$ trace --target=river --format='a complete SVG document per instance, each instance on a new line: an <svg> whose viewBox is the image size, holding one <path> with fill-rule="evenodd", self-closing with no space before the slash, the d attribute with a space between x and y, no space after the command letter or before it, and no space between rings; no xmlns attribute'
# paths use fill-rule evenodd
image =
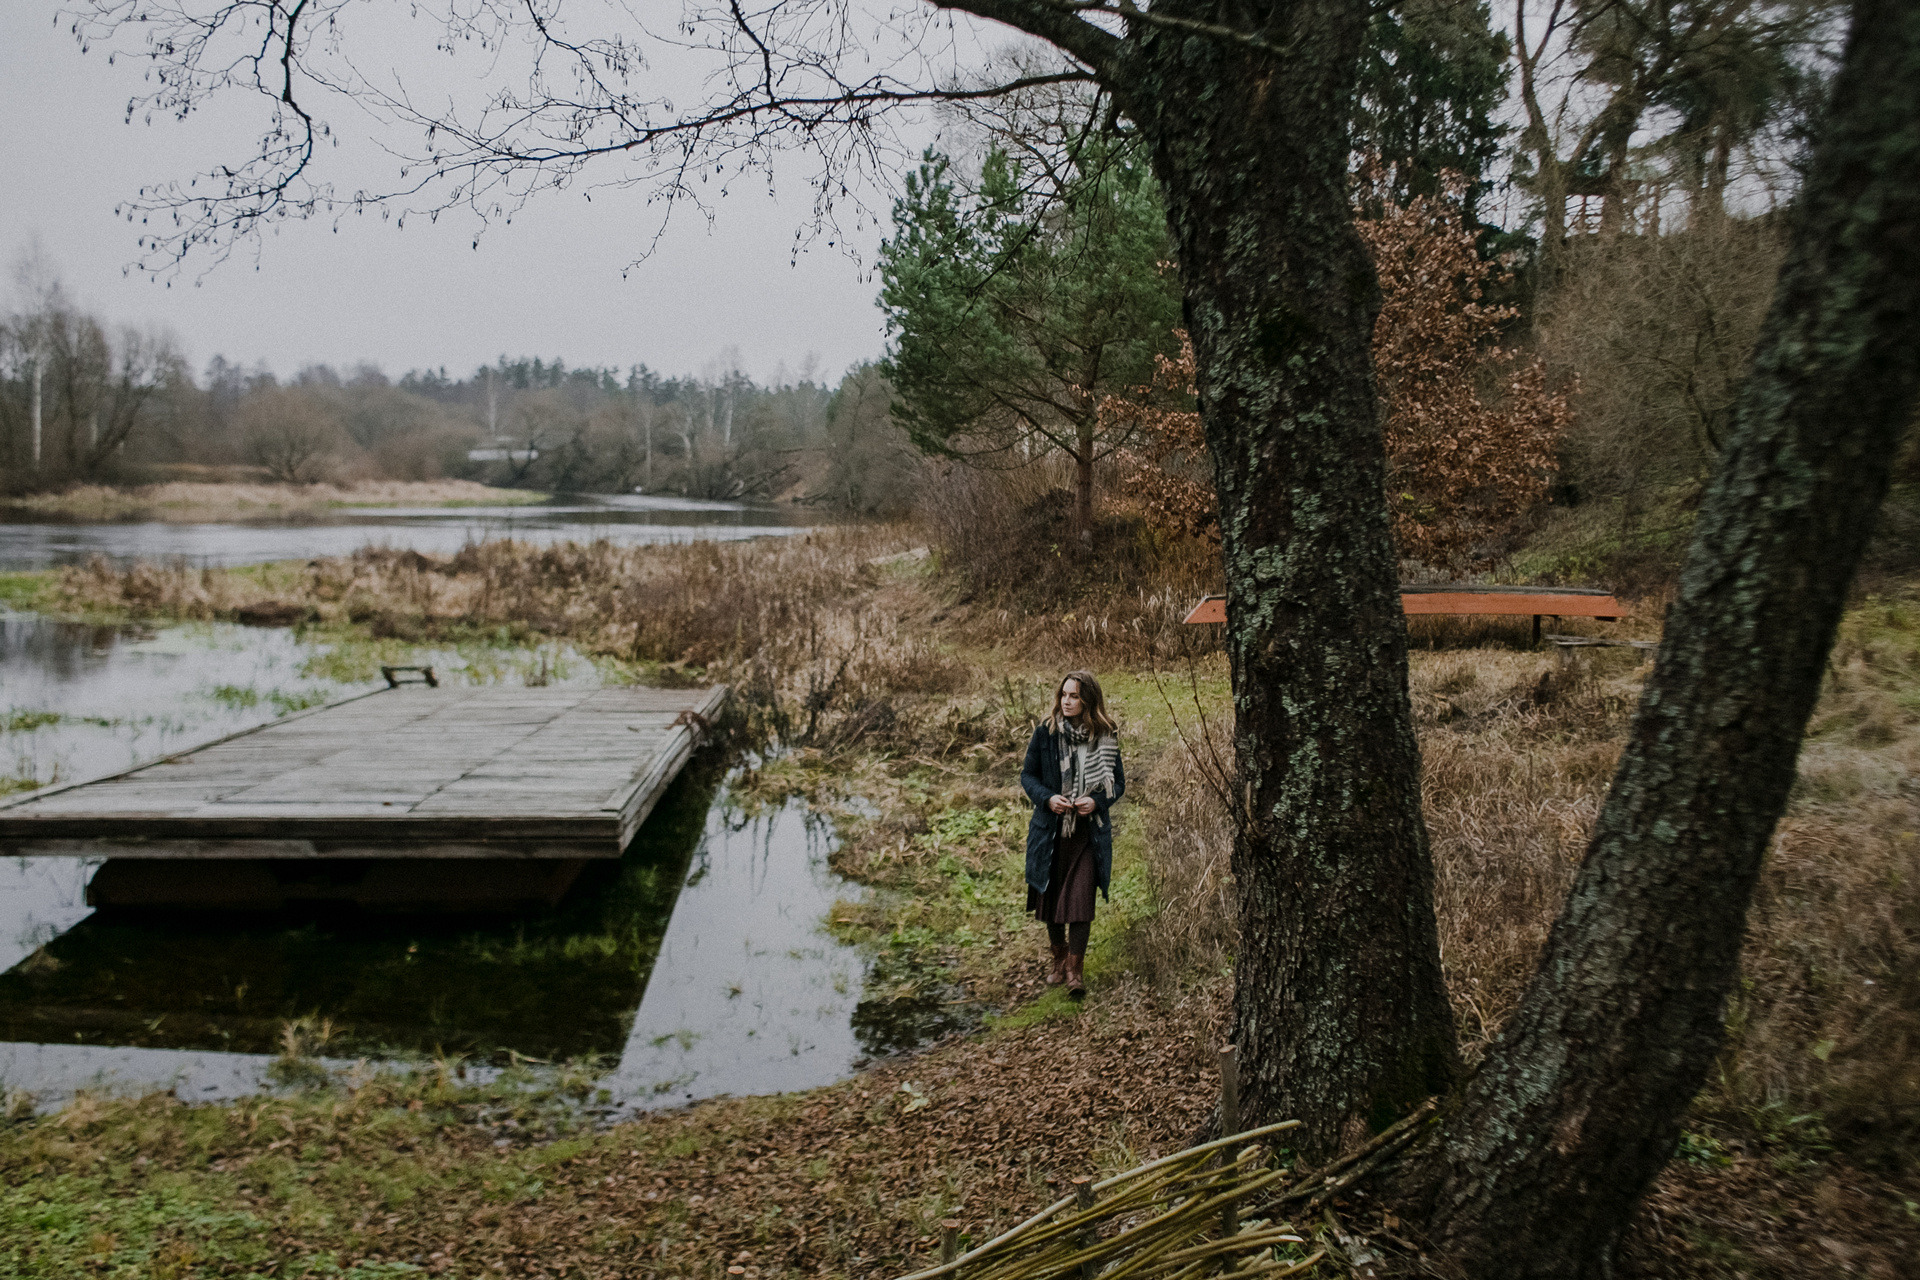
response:
<svg viewBox="0 0 1920 1280"><path fill-rule="evenodd" d="M216 567L347 554L369 544L451 555L468 542L505 537L542 544L603 538L623 543L655 543L790 535L818 523L803 509L643 495L571 497L535 505L449 508L343 508L302 518L199 523L51 521L0 508L0 572L33 570L84 562L95 554L122 564L140 558Z"/></svg>

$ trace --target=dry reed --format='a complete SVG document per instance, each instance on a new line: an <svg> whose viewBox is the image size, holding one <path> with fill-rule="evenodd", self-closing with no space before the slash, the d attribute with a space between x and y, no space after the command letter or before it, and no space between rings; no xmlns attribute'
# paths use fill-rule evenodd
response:
<svg viewBox="0 0 1920 1280"><path fill-rule="evenodd" d="M1763 873L1729 1017L1727 1045L1700 1106L1775 1141L1815 1145L1833 1138L1861 1158L1909 1162L1920 1134L1920 688L1920 610L1910 601L1871 601L1848 619L1801 762L1800 781ZM1539 653L1485 649L1415 654L1410 678L1423 755L1423 793L1434 855L1442 957L1468 1057L1477 1056L1513 1010L1574 874L1611 779L1647 667L1632 652L1600 651L1569 672ZM1196 739L1169 752L1149 782L1148 878L1161 914L1134 931L1138 968L1159 978L1216 967L1234 949L1229 817L1206 777L1208 752L1222 749L1217 725L1213 748Z"/></svg>

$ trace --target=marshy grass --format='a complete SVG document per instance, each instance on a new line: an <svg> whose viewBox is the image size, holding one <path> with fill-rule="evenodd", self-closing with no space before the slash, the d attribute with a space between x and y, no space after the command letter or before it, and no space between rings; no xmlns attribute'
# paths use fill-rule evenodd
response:
<svg viewBox="0 0 1920 1280"><path fill-rule="evenodd" d="M34 599L45 609L102 619L207 620L290 626L363 645L543 646L562 640L588 659L620 664L644 678L726 680L757 727L790 744L910 750L921 735L942 732L960 747L979 745L988 730L975 713L924 726L913 719L922 704L970 690L977 682L976 666L956 656L956 646L1018 661L1033 653L1066 654L1081 662L1136 662L1168 642L1195 643L1177 630L1191 599L1185 587L1149 583L1092 607L942 604L928 564L888 559L915 540L911 530L866 527L742 543L628 547L604 541L536 547L510 541L477 542L448 557L371 547L348 557L227 569L141 563L126 568L98 559L42 582Z"/></svg>
<svg viewBox="0 0 1920 1280"><path fill-rule="evenodd" d="M1868 600L1847 617L1805 748L1794 799L1778 830L1756 897L1723 1054L1696 1110L1759 1138L1809 1149L1836 1143L1856 1158L1911 1168L1920 1137L1920 655L1920 610L1911 597ZM1630 651L1600 650L1564 671L1552 656L1502 649L1415 652L1410 680L1423 756L1423 794L1433 849L1443 964L1469 1059L1477 1058L1514 1008L1578 865L1612 777L1649 664ZM1215 969L1234 950L1229 819L1209 776L1209 750L1225 757L1224 732L1216 721L1210 747L1198 735L1169 753L1153 776L1146 873L1159 912L1137 931L1145 971L1167 976Z"/></svg>
<svg viewBox="0 0 1920 1280"><path fill-rule="evenodd" d="M449 558L388 551L251 570L86 566L33 589L62 609L119 617L281 618L366 660L426 644L576 655L656 680L727 679L761 731L782 743L735 787L745 805L800 793L835 812L845 838L833 864L873 890L834 909L830 926L1010 1011L985 1041L937 1051L960 1082L1007 1073L976 1061L1026 1034L1094 1034L1106 1002L1150 998L1180 1010L1178 1024L1138 1022L1129 1052L1166 1047L1198 1081L1204 1047L1224 1031L1224 991L1236 944L1228 817L1207 774L1226 758L1224 666L1210 628L1179 629L1197 583L1181 576L1051 603L971 586L930 560L886 560L922 540L918 530L872 528L753 543L660 547L477 545ZM1727 1151L1757 1151L1789 1171L1839 1155L1910 1170L1920 1116L1920 666L1920 611L1911 592L1869 599L1848 616L1801 760L1800 781L1761 880L1721 1061L1696 1107L1678 1176L1704 1176ZM1616 763L1649 664L1631 650L1594 650L1569 667L1525 645L1530 619L1416 625L1411 677L1434 858L1443 962L1469 1058L1480 1054L1514 1007L1576 868ZM1126 721L1132 801L1119 812L1114 904L1095 928L1095 1000L1076 1008L1038 985L1036 929L1020 917L1024 801L1015 788L1021 750L1063 664L1098 669ZM928 1087L928 1067L888 1066L840 1087L787 1099L728 1102L646 1122L649 1147L623 1129L599 1143L592 1184L559 1173L569 1140L514 1174L584 1195L604 1177L651 1180L655 1156L752 1116L754 1164L807 1140L805 1116L831 1105L874 1117L876 1152L920 1161L912 1178L848 1208L833 1231L869 1242L906 1193L945 1198L919 1218L950 1217L980 1177L891 1145L904 1116L885 1102L904 1080ZM443 1127L418 1156L328 1191L336 1218L384 1186L415 1178L413 1195L457 1206L464 1223L506 1204L535 1205L553 1223L567 1212L554 1197L496 1198L491 1148ZM649 1226L661 1268L713 1266L704 1245L680 1228L696 1205ZM809 1244L806 1262L877 1275L873 1253ZM433 1258L437 1214L396 1207L421 1245L379 1256ZM1651 637L1659 615L1657 598L1598 634ZM844 1163L807 1178L838 1197L853 1181ZM511 1267L543 1247L531 1238L498 1246ZM789 1177L830 1156L794 1146ZM674 1198L717 1193L696 1169ZM337 1231L341 1262L375 1244ZM1190 673L1154 677L1171 655L1192 660ZM1192 1086L1194 1123L1209 1100Z"/></svg>

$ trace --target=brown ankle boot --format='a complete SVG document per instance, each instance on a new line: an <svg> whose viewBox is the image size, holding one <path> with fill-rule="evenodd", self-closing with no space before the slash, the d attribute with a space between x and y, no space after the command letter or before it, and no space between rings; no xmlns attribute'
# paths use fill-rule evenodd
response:
<svg viewBox="0 0 1920 1280"><path fill-rule="evenodd" d="M1052 966L1046 980L1048 986L1059 986L1067 980L1067 969L1069 954L1066 945L1064 943L1051 945Z"/></svg>
<svg viewBox="0 0 1920 1280"><path fill-rule="evenodd" d="M1069 955L1066 964L1066 979L1069 997L1076 1000L1084 998L1086 991L1084 975L1084 957L1076 955Z"/></svg>

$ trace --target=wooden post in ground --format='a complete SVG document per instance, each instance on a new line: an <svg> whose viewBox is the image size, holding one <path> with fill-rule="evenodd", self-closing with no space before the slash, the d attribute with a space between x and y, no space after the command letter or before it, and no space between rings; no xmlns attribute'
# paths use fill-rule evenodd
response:
<svg viewBox="0 0 1920 1280"><path fill-rule="evenodd" d="M1080 1175L1071 1180L1077 1207L1083 1211L1090 1210L1095 1202L1092 1176ZM1097 1227L1090 1221L1080 1233L1080 1245L1091 1246L1097 1238ZM1082 1263L1081 1272L1083 1280L1092 1280L1098 1270L1093 1262Z"/></svg>
<svg viewBox="0 0 1920 1280"><path fill-rule="evenodd" d="M953 1219L943 1219L941 1223L941 1243L940 1247L941 1261L943 1265L952 1263L959 1255L959 1241L960 1221Z"/></svg>
<svg viewBox="0 0 1920 1280"><path fill-rule="evenodd" d="M1238 1091L1237 1047L1230 1043L1221 1047L1219 1054L1221 1081L1220 1116L1220 1137L1225 1138L1241 1131ZM1229 1200L1222 1206L1221 1227L1223 1236L1238 1233L1237 1202ZM1232 1149L1225 1149L1221 1157L1224 1164L1231 1165L1233 1157Z"/></svg>

